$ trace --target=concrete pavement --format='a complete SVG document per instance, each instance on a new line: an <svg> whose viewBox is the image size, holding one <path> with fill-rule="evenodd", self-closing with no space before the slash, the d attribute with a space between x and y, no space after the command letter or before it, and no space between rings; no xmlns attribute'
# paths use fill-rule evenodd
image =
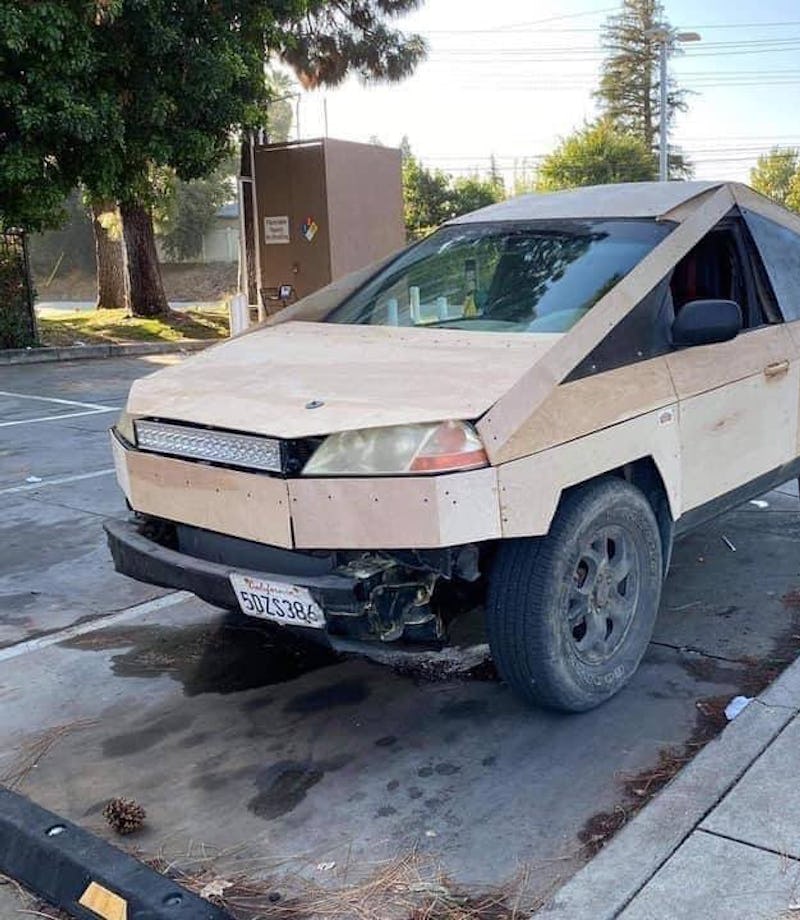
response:
<svg viewBox="0 0 800 920"><path fill-rule="evenodd" d="M644 810L534 916L546 920L772 920L800 917L800 788L797 782L797 767L800 756L800 661L796 661L713 741Z"/></svg>
<svg viewBox="0 0 800 920"><path fill-rule="evenodd" d="M112 474L106 432L132 380L176 359L166 357L0 368L0 776L14 778L23 794L99 833L109 833L99 813L104 801L115 795L133 796L148 809L148 825L133 842L145 852L183 853L192 842L217 852L233 852L257 873L301 883L343 885L399 854L415 851L448 874L456 886L513 885L522 873L529 879L523 903L532 903L581 866L592 852L590 827L597 816L631 808L628 779L651 771L665 749L691 747L707 709L768 680L796 649L800 612L790 599L800 584L800 515L796 493L777 491L707 526L678 544L664 594L657 631L639 674L622 694L596 711L571 718L524 708L490 674L433 682L363 661L298 648L261 624L215 610L195 600L127 580L113 572L101 528L104 517L126 513ZM742 773L770 738L771 722L737 761ZM652 877L672 852L651 861ZM732 727L754 717L748 708Z"/></svg>

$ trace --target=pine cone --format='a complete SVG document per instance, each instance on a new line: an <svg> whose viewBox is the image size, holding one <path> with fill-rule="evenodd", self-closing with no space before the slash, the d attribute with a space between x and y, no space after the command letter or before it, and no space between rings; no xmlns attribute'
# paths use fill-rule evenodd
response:
<svg viewBox="0 0 800 920"><path fill-rule="evenodd" d="M121 835L129 834L139 829L142 825L146 816L145 810L135 801L122 798L114 798L107 803L102 813L110 826Z"/></svg>

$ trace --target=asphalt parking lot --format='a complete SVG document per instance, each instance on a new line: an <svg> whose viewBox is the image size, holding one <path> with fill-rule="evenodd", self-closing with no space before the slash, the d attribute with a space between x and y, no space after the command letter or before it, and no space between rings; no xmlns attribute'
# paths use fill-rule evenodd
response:
<svg viewBox="0 0 800 920"><path fill-rule="evenodd" d="M800 504L793 484L706 526L676 545L654 641L636 678L616 699L590 714L563 716L524 708L485 666L465 676L439 680L298 645L257 622L216 610L190 597L138 584L114 573L101 529L104 518L126 513L113 476L106 432L132 380L177 358L163 357L3 367L0 378L0 777L39 803L107 836L100 810L110 796L135 797L148 811L146 827L132 840L143 853L212 854L299 891L307 881L342 886L411 851L443 870L457 888L525 884L524 902L531 904L588 859L603 835L646 797L667 751L685 754L718 727L721 705L739 692L753 693L796 653L800 628Z"/></svg>

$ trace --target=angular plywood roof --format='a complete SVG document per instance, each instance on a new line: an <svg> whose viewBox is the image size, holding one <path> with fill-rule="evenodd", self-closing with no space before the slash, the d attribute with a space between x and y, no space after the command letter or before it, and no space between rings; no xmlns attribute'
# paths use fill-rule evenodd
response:
<svg viewBox="0 0 800 920"><path fill-rule="evenodd" d="M551 219L608 218L647 218L662 217L686 202L706 192L726 185L732 188L737 184L714 181L676 182L646 182L593 186L556 192L523 195L484 208L450 221L455 224L489 221Z"/></svg>

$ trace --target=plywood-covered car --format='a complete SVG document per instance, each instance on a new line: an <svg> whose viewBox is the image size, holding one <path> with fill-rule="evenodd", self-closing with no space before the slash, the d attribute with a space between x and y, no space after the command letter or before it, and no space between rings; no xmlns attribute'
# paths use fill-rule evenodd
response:
<svg viewBox="0 0 800 920"><path fill-rule="evenodd" d="M527 700L568 711L591 708L617 692L634 673L650 638L675 535L798 474L800 384L800 219L737 183L628 183L516 198L457 219L385 262L337 282L279 314L263 326L135 383L111 439L118 478L133 511L132 520L108 524L109 543L118 569L140 580L189 590L211 602L326 638L331 642L440 643L446 640L458 584L485 587L485 619L492 653L502 677Z"/></svg>

